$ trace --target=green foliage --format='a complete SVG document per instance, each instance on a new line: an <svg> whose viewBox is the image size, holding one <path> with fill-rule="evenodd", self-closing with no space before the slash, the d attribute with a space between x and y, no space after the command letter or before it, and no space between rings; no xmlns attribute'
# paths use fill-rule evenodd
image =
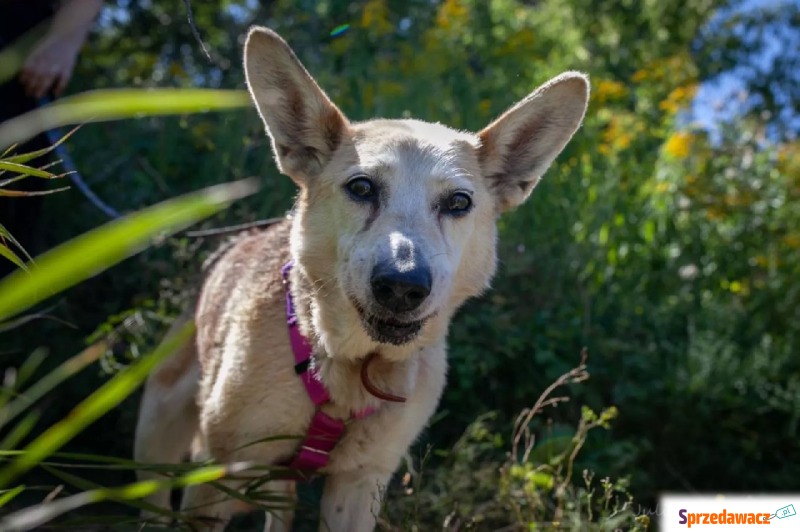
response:
<svg viewBox="0 0 800 532"><path fill-rule="evenodd" d="M519 416L510 442L494 429L498 421L497 413L486 414L473 421L449 451L443 453L445 462L431 471L426 470L425 458L420 473L411 469L403 478L402 487L391 494L387 513L382 521L383 528L389 530L427 530L435 525L442 530L493 530L504 529L527 530L618 530L647 531L650 517L634 504L627 479L613 481L607 477L595 482L595 474L583 469L582 482L574 478L573 472L577 458L592 431L597 428L610 429L610 423L618 414L616 407L607 408L598 414L586 406L582 407L579 424L564 445L550 446L546 437L539 440L529 425L534 416L543 414L545 410L568 400L564 397L550 397L559 387L585 381L588 377L584 359L579 366L566 373L549 386L531 409L523 411ZM502 452L510 444L510 451Z"/></svg>
<svg viewBox="0 0 800 532"><path fill-rule="evenodd" d="M36 192L24 191L9 189L8 186L30 177L36 177L44 179L55 179L63 176L54 174L43 168L37 168L24 164L33 159L37 154L8 155L9 149L0 156L0 197L21 197L46 194L60 191L65 189L59 189ZM0 224L0 260L6 259L19 268L27 271L28 268L20 254L31 261L30 255L6 227ZM51 151L55 146L39 151L38 155L43 155Z"/></svg>

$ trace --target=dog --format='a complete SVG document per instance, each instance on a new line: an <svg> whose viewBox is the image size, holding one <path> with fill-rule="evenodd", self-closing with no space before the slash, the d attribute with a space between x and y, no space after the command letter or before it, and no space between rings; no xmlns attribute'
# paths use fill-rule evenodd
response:
<svg viewBox="0 0 800 532"><path fill-rule="evenodd" d="M138 462L169 463L181 461L191 448L192 460L285 465L306 451L324 476L320 529L338 532L374 530L386 484L436 408L446 382L446 337L453 314L468 299L486 291L496 270L496 218L524 202L544 173L578 129L586 111L590 85L584 73L566 72L543 84L476 134L413 119L352 122L334 105L280 36L267 28L251 28L243 51L248 90L264 122L279 169L296 183L300 192L291 218L235 241L209 267L194 308L183 318L196 320L196 338L148 377L136 430L135 457ZM240 506L235 499L205 483L186 488L181 507L211 530L221 530ZM328 450L308 449L300 440L317 421L317 414L344 427ZM293 514L289 508L268 516L267 530L290 530ZM269 487L292 498L294 479L270 480ZM168 509L170 495L159 492L148 502ZM329 400L319 403L308 386L320 386ZM296 341L304 345L310 355L299 359ZM242 480L227 480L230 490L242 489ZM153 478L154 473L141 472L141 478Z"/></svg>

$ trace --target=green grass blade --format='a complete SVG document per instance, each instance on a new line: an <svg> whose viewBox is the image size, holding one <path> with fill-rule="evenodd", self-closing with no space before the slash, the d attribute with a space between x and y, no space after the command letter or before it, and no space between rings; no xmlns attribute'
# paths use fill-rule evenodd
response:
<svg viewBox="0 0 800 532"><path fill-rule="evenodd" d="M195 469L200 465L209 465L201 462L160 464L143 463L125 458L85 453L65 452L55 452L50 456L61 459L86 462L90 464L69 464L49 461L41 463L55 467L66 468L106 469L123 470L148 470L169 475L173 475ZM0 450L0 460L21 456L25 452L21 450ZM253 466L254 471L273 466Z"/></svg>
<svg viewBox="0 0 800 532"><path fill-rule="evenodd" d="M56 468L42 465L43 469L62 481L79 489L85 491L90 491L101 492L110 489L73 474L62 471ZM180 515L165 508L161 508L144 501L139 501L131 499L127 499L127 504L140 510L145 510L157 514L177 519ZM152 481L147 481L145 485L139 488L140 492L143 492L142 497L159 490L157 489L152 489ZM171 488L171 478L162 482L165 489ZM100 500L111 498L100 495Z"/></svg>
<svg viewBox="0 0 800 532"><path fill-rule="evenodd" d="M22 363L18 369L15 381L15 388L19 390L24 386L33 375L42 363L47 357L47 349L43 348L38 348L33 351Z"/></svg>
<svg viewBox="0 0 800 532"><path fill-rule="evenodd" d="M16 265L16 266L24 271L28 271L28 269L24 262L8 247L4 244L0 243L0 256L5 258Z"/></svg>
<svg viewBox="0 0 800 532"><path fill-rule="evenodd" d="M5 180L0 180L0 188L5 187L16 182L20 181L24 179L29 176L23 175L18 175L16 176L11 178L3 179Z"/></svg>
<svg viewBox="0 0 800 532"><path fill-rule="evenodd" d="M173 233L221 210L235 200L251 194L257 189L255 181L251 179L215 186L170 200L109 223L64 244L39 257L29 272L16 272L0 281L0 322L67 288L92 276L144 248L156 235Z"/></svg>
<svg viewBox="0 0 800 532"><path fill-rule="evenodd" d="M44 155L48 154L71 137L81 126L77 126L62 136L56 143L52 144L45 148L21 154L1 157L4 161L23 164Z"/></svg>
<svg viewBox="0 0 800 532"><path fill-rule="evenodd" d="M70 440L89 425L122 401L140 385L155 366L191 338L194 333L194 323L190 322L173 337L166 340L149 355L140 358L121 371L73 409L67 417L49 428L25 448L25 452L14 461L0 471L0 488L7 485L20 475L35 466Z"/></svg>
<svg viewBox="0 0 800 532"><path fill-rule="evenodd" d="M250 465L246 463L235 463L227 466L219 465L202 467L180 477L158 481L150 480L137 482L123 486L111 488L100 487L58 500L33 506L8 515L0 523L0 531L20 531L33 529L65 513L83 506L108 500L122 502L140 508L144 507L161 514L180 518L179 514L155 507L137 500L161 490L216 481L229 474L244 470ZM92 484L73 475L51 470L51 473L76 486L87 486Z"/></svg>
<svg viewBox="0 0 800 532"><path fill-rule="evenodd" d="M47 393L70 377L101 357L106 350L107 346L106 342L99 342L87 348L77 355L65 361L48 374L40 379L27 390L19 394L17 398L4 407L0 409L0 428L27 409Z"/></svg>
<svg viewBox="0 0 800 532"><path fill-rule="evenodd" d="M3 408L11 397L19 395L16 390L21 389L47 356L47 350L43 348L38 348L31 353L20 366L11 382L8 379L10 368L6 370L5 385L0 388L0 418L2 418ZM0 335L3 331L2 326L5 324L0 324Z"/></svg>
<svg viewBox="0 0 800 532"><path fill-rule="evenodd" d="M43 196L65 191L71 187L59 187L61 188L38 191L25 191L4 189L0 188L0 197L24 197Z"/></svg>
<svg viewBox="0 0 800 532"><path fill-rule="evenodd" d="M61 498L51 502L37 505L13 513L0 521L0 532L13 532L24 531L34 529L62 514L92 503L99 502L96 492L88 491L67 497Z"/></svg>
<svg viewBox="0 0 800 532"><path fill-rule="evenodd" d="M0 180L0 189L3 189L9 185L13 184L29 177L29 174L20 174L13 177ZM69 174L69 172L61 174L53 174L52 177L46 179L57 179L62 178Z"/></svg>
<svg viewBox="0 0 800 532"><path fill-rule="evenodd" d="M14 488L7 490L0 491L0 508L4 507L7 503L14 499L18 494L25 490L25 485L21 485Z"/></svg>
<svg viewBox="0 0 800 532"><path fill-rule="evenodd" d="M0 148L26 140L41 132L64 125L145 116L179 114L226 110L250 106L250 99L246 92L237 90L187 89L163 88L165 89L113 89L92 91L61 99L51 104L6 121L0 125Z"/></svg>
<svg viewBox="0 0 800 532"><path fill-rule="evenodd" d="M19 444L34 428L40 417L40 413L37 411L32 411L27 414L18 424L14 426L0 442L0 449L11 449L16 448Z"/></svg>
<svg viewBox="0 0 800 532"><path fill-rule="evenodd" d="M0 241L7 240L23 253L29 262L33 261L32 257L28 253L25 249L7 229L0 223Z"/></svg>
<svg viewBox="0 0 800 532"><path fill-rule="evenodd" d="M18 174L43 178L50 179L54 178L56 174L15 162L12 162L6 159L7 160L0 160L0 171L6 171Z"/></svg>

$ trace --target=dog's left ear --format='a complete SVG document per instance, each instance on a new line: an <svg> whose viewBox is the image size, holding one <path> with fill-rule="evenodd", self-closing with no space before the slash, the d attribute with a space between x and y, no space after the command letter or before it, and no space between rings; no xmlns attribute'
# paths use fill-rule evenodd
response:
<svg viewBox="0 0 800 532"><path fill-rule="evenodd" d="M287 44L277 33L262 27L253 27L248 35L245 46L245 70L248 88L263 120L271 140L274 153L280 170L301 185L318 174L324 168L339 145L348 127L348 121L317 84Z"/></svg>
<svg viewBox="0 0 800 532"><path fill-rule="evenodd" d="M480 143L478 156L482 171L497 201L497 211L502 212L517 206L527 198L543 174L566 145L579 126L585 114L589 93L589 82L585 75L575 72L567 72L547 82L511 108L479 133Z"/></svg>

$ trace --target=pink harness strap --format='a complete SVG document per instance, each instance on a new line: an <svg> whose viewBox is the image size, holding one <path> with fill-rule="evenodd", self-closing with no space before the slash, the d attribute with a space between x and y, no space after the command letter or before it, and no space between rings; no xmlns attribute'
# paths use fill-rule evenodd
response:
<svg viewBox="0 0 800 532"><path fill-rule="evenodd" d="M316 411L313 417L307 433L294 457L289 464L290 469L312 472L327 466L329 459L329 454L342 438L345 428L345 421L331 417L319 408L330 401L330 394L311 365L313 349L307 338L303 336L298 327L296 313L289 285L289 273L294 263L290 261L281 269L286 293L286 312L289 337L295 360L295 370L305 387L309 397L316 407ZM360 419L374 413L375 408L369 408L352 414L351 418Z"/></svg>

